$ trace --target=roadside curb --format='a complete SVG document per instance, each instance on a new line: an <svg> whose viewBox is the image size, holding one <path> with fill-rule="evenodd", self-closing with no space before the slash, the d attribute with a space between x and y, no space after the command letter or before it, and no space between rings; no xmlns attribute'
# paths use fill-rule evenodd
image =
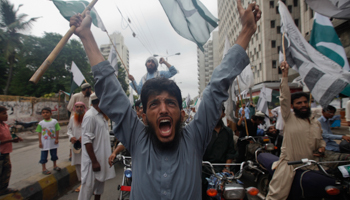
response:
<svg viewBox="0 0 350 200"><path fill-rule="evenodd" d="M71 163L68 161L58 164L61 168L61 171L57 172L58 171L51 170L52 174L50 175L43 175L40 173L14 184L13 188L18 188L19 192L14 193L6 195L0 196L0 200L21 200L32 199L39 200L56 199L66 193L73 186L78 183L78 178L77 178L75 166L71 166Z"/></svg>

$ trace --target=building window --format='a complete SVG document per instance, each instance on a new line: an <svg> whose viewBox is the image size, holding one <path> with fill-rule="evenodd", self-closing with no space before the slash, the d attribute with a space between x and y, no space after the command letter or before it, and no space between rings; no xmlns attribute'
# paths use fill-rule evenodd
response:
<svg viewBox="0 0 350 200"><path fill-rule="evenodd" d="M274 8L274 1L270 1L270 8Z"/></svg>
<svg viewBox="0 0 350 200"><path fill-rule="evenodd" d="M256 42L258 39L258 34L256 34Z"/></svg>
<svg viewBox="0 0 350 200"><path fill-rule="evenodd" d="M270 21L271 28L275 28L275 20L271 20L271 23Z"/></svg>
<svg viewBox="0 0 350 200"><path fill-rule="evenodd" d="M258 50L261 51L261 45L259 43Z"/></svg>
<svg viewBox="0 0 350 200"><path fill-rule="evenodd" d="M271 48L275 48L276 46L276 42L277 41L273 40L271 42Z"/></svg>
<svg viewBox="0 0 350 200"><path fill-rule="evenodd" d="M257 60L259 57L259 52L257 52Z"/></svg>
<svg viewBox="0 0 350 200"><path fill-rule="evenodd" d="M286 0L282 0L283 3L286 4Z"/></svg>
<svg viewBox="0 0 350 200"><path fill-rule="evenodd" d="M254 55L256 52L256 48L254 48Z"/></svg>
<svg viewBox="0 0 350 200"><path fill-rule="evenodd" d="M292 13L292 5L289 5L288 8L289 12Z"/></svg>
<svg viewBox="0 0 350 200"><path fill-rule="evenodd" d="M277 52L279 55L281 48L281 46L278 46L277 48Z"/></svg>
<svg viewBox="0 0 350 200"><path fill-rule="evenodd" d="M258 25L258 33L260 33L260 25Z"/></svg>
<svg viewBox="0 0 350 200"><path fill-rule="evenodd" d="M281 27L279 26L277 26L277 34L281 33L280 32Z"/></svg>
<svg viewBox="0 0 350 200"><path fill-rule="evenodd" d="M276 60L272 60L272 68L277 68L277 61Z"/></svg>
<svg viewBox="0 0 350 200"><path fill-rule="evenodd" d="M311 20L314 16L314 11L310 9L310 18Z"/></svg>
<svg viewBox="0 0 350 200"><path fill-rule="evenodd" d="M259 78L260 71L258 71L257 74L257 78Z"/></svg>
<svg viewBox="0 0 350 200"><path fill-rule="evenodd" d="M298 1L300 0L293 0L293 4L295 8L296 7L298 6Z"/></svg>
<svg viewBox="0 0 350 200"><path fill-rule="evenodd" d="M299 20L297 19L294 20L296 26L299 27Z"/></svg>
<svg viewBox="0 0 350 200"><path fill-rule="evenodd" d="M280 68L278 68L278 74L282 74L282 72Z"/></svg>
<svg viewBox="0 0 350 200"><path fill-rule="evenodd" d="M308 5L305 0L304 3L305 11L309 10L308 9Z"/></svg>
<svg viewBox="0 0 350 200"><path fill-rule="evenodd" d="M278 6L276 6L276 14L279 14Z"/></svg>
<svg viewBox="0 0 350 200"><path fill-rule="evenodd" d="M259 70L261 70L261 68L262 64L260 62L259 64Z"/></svg>

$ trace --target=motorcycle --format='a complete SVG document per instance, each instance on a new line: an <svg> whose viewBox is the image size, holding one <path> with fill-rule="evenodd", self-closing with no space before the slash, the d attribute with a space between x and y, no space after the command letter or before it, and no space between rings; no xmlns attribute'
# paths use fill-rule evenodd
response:
<svg viewBox="0 0 350 200"><path fill-rule="evenodd" d="M240 171L234 175L226 172L222 172L216 173L214 169L213 165L228 165L225 163L219 163L213 164L207 161L203 161L202 164L204 166L209 166L212 173L210 177L205 179L208 181L208 188L206 194L213 199L220 200L227 200L242 199L246 198L246 194L249 199L264 199L264 196L260 194L258 188L252 187L244 188L243 183L239 179L242 177L244 169L249 168L254 168L255 166L250 162L243 162L240 164L230 164L233 165L240 165Z"/></svg>
<svg viewBox="0 0 350 200"><path fill-rule="evenodd" d="M117 162L122 160L122 161L124 165L124 173L121 185L118 185L118 190L120 190L119 198L117 199L122 200L129 200L130 196L131 187L132 179L132 169L131 167L132 165L130 156L125 156L118 154L116 158L117 161L112 164L114 164Z"/></svg>
<svg viewBox="0 0 350 200"><path fill-rule="evenodd" d="M10 132L13 134L19 132L20 130L25 131L29 131L33 132L33 129L34 131L36 127L39 122L39 121L23 122L16 120L15 119L15 123L11 126L10 127Z"/></svg>
<svg viewBox="0 0 350 200"><path fill-rule="evenodd" d="M324 169L320 162L312 160L307 159L303 159L300 161L294 161L288 162L288 165L302 164L304 165L299 166L294 169L295 174L288 199L350 199L350 181L349 177L345 178L338 174L342 173L333 173L331 174ZM260 164L264 166L267 170L270 176L271 177L275 171L271 169L272 164L280 158L271 154L265 153L261 153L258 157ZM306 166L310 166L312 165L316 165L320 171L312 170L306 170L300 169ZM266 188L271 178L265 178ZM323 163L329 163L333 161L321 162Z"/></svg>

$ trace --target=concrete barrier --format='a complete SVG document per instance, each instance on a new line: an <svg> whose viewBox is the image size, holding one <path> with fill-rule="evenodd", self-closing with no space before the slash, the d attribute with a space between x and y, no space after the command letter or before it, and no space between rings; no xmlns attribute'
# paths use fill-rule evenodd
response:
<svg viewBox="0 0 350 200"><path fill-rule="evenodd" d="M76 173L75 166L71 166L70 162L59 163L62 170L58 172L53 170L51 175L44 176L40 174L34 176L15 184L14 183L14 188L18 188L19 192L14 193L0 196L0 200L45 200L56 199L64 194L69 191L72 187L78 183L78 179Z"/></svg>

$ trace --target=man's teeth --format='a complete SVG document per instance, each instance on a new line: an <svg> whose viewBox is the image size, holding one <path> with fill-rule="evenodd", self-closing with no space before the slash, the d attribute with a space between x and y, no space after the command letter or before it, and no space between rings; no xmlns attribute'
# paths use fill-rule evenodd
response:
<svg viewBox="0 0 350 200"><path fill-rule="evenodd" d="M171 121L169 120L161 120L160 123L169 122Z"/></svg>

